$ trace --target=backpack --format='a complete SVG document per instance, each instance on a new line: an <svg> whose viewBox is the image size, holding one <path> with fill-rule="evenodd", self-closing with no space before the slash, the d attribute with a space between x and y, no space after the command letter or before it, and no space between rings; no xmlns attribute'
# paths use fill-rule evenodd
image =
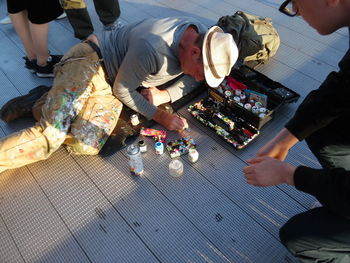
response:
<svg viewBox="0 0 350 263"><path fill-rule="evenodd" d="M275 55L280 45L280 38L275 28L273 27L271 19L267 17L261 18L255 15L249 14L238 10L234 15L221 17L216 24L218 26L222 28L226 33L230 33L235 41L239 50L239 61L242 63L247 64L253 67L266 62L271 57Z"/></svg>

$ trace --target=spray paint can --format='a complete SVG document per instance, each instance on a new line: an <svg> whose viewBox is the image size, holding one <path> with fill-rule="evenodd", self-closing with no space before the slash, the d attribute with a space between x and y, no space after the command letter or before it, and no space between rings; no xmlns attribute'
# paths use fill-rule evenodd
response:
<svg viewBox="0 0 350 263"><path fill-rule="evenodd" d="M139 146L133 144L127 147L127 154L129 158L129 162L130 170L131 175L136 176L141 176L144 171L143 162Z"/></svg>

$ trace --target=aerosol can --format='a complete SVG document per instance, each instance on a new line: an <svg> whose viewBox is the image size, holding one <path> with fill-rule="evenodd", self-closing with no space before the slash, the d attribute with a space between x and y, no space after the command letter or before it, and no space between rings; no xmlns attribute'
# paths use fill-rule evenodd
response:
<svg viewBox="0 0 350 263"><path fill-rule="evenodd" d="M143 174L144 170L142 156L141 157L140 147L137 145L133 144L127 147L127 154L129 158L129 163L131 175L135 176L139 176Z"/></svg>

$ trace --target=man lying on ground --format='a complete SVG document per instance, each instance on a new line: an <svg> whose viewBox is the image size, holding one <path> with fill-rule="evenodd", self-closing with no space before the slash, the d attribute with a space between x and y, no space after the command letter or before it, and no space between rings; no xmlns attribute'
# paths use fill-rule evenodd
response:
<svg viewBox="0 0 350 263"><path fill-rule="evenodd" d="M40 106L40 119L35 126L10 135L0 141L0 172L48 158L60 145L65 144L68 151L77 154L97 154L100 150L117 123L123 104L146 117L154 120L169 130L182 130L188 126L187 121L176 114L171 114L162 110L157 106L163 103L176 101L196 87L197 82L205 79L210 86L218 86L229 73L238 56L237 47L231 35L223 32L220 28L215 26L207 30L204 25L192 18L180 17L176 18L149 19L104 32L100 35L91 35L88 40L73 47L66 53L56 68L53 86ZM164 90L155 88L179 77L184 72L184 76ZM139 86L148 87L141 94L137 90ZM11 120L11 116L1 116Z"/></svg>

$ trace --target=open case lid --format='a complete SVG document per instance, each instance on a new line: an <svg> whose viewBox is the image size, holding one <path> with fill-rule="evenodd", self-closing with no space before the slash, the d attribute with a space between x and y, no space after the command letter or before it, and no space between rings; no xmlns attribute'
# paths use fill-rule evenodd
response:
<svg viewBox="0 0 350 263"><path fill-rule="evenodd" d="M249 86L253 86L257 88L261 92L269 96L269 97L273 97L277 99L282 103L290 103L295 102L299 99L300 95L294 91L286 87L280 83L272 80L263 74L247 66L243 65L236 69L232 69L231 75L239 81Z"/></svg>

